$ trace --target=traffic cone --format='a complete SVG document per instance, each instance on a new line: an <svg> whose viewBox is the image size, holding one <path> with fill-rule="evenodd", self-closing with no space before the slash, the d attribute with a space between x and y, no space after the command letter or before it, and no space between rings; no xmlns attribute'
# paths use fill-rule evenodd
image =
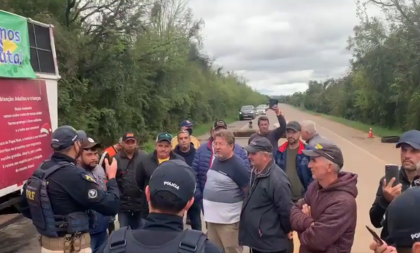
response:
<svg viewBox="0 0 420 253"><path fill-rule="evenodd" d="M372 128L369 129L368 138L374 138L372 131Z"/></svg>

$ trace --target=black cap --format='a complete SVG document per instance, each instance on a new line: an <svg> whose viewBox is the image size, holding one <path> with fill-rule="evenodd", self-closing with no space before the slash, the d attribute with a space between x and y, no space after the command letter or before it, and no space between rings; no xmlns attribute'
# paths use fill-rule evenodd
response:
<svg viewBox="0 0 420 253"><path fill-rule="evenodd" d="M417 150L420 150L420 131L416 130L410 130L401 135L400 139L398 143L396 143L396 147L399 148L401 145L406 144L412 147Z"/></svg>
<svg viewBox="0 0 420 253"><path fill-rule="evenodd" d="M100 147L100 143L96 141L92 138L90 137L88 137L84 139L82 145L83 149L91 149L96 147L98 148Z"/></svg>
<svg viewBox="0 0 420 253"><path fill-rule="evenodd" d="M133 140L136 141L136 137L134 133L132 132L127 132L125 133L124 133L122 137L122 141L125 142L129 140Z"/></svg>
<svg viewBox="0 0 420 253"><path fill-rule="evenodd" d="M53 150L58 151L63 150L73 145L77 141L82 141L87 138L87 137L86 133L82 130L77 130L72 127L68 125L64 125L66 126L61 126L59 127L52 133L51 146Z"/></svg>
<svg viewBox="0 0 420 253"><path fill-rule="evenodd" d="M332 162L336 164L341 168L343 167L344 162L343 155L341 149L337 146L333 144L325 143L326 144L322 144L318 143L320 144L316 144L314 149L310 150L311 149L306 149L302 151L304 154L310 157L317 157L321 156Z"/></svg>
<svg viewBox="0 0 420 253"><path fill-rule="evenodd" d="M269 140L267 138L263 137L260 137L253 140L249 143L249 145L244 148L248 153L267 152L272 153L273 149L273 147Z"/></svg>
<svg viewBox="0 0 420 253"><path fill-rule="evenodd" d="M291 121L287 123L286 126L286 130L293 130L297 132L301 131L301 126L299 122L295 121Z"/></svg>
<svg viewBox="0 0 420 253"><path fill-rule="evenodd" d="M170 143L172 142L173 136L171 134L166 132L161 132L163 133L159 133L156 138L156 143L164 141L166 141Z"/></svg>
<svg viewBox="0 0 420 253"><path fill-rule="evenodd" d="M392 201L387 208L386 216L386 220L388 224L389 238L386 238L394 242L397 247L406 248L411 248L415 242L420 242L420 217L419 213L420 207L420 187L414 187L406 190L399 196Z"/></svg>
<svg viewBox="0 0 420 253"><path fill-rule="evenodd" d="M152 174L149 181L149 185L150 195L154 195L160 191L166 191L170 192L178 197L182 201L186 204L194 195L196 187L196 178L193 169L189 166L182 160L174 159L161 163L157 168Z"/></svg>
<svg viewBox="0 0 420 253"><path fill-rule="evenodd" d="M219 128L222 128L227 129L227 123L223 120L216 120L213 125L213 130L215 130Z"/></svg>

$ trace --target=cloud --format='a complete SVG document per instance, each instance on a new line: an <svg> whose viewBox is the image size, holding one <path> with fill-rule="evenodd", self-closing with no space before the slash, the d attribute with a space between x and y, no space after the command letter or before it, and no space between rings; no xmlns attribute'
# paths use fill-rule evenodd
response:
<svg viewBox="0 0 420 253"><path fill-rule="evenodd" d="M338 77L344 74L348 68L351 55L346 49L348 37L353 34L353 27L358 24L354 0L325 0L321 1L307 0L284 0L280 1L268 0L253 1L249 0L191 0L189 4L196 18L203 18L205 22L205 27L203 31L204 45L204 51L214 58L216 64L223 66L223 70L232 70L241 74L249 81L249 85L265 94L272 95L285 95L306 90L308 81L314 79L322 79L332 77Z"/></svg>

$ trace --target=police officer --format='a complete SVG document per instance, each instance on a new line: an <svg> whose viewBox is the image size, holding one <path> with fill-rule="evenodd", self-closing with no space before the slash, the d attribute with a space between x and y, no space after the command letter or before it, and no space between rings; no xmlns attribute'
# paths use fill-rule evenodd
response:
<svg viewBox="0 0 420 253"><path fill-rule="evenodd" d="M113 232L108 241L98 252L111 253L118 252L123 253L154 252L159 253L164 252L219 253L224 252L219 249L211 242L209 242L205 234L197 230L183 230L183 216L193 203L196 181L194 171L182 160L175 159L161 163L153 173L150 179L149 184L145 189L145 192L149 207L150 214L147 217L147 221L144 227L138 230L132 230L127 227L122 228Z"/></svg>
<svg viewBox="0 0 420 253"><path fill-rule="evenodd" d="M109 180L107 184L107 191L102 190L101 186L83 169L75 166L76 160L81 151L82 141L86 136L85 131L77 131L70 126L62 126L53 131L51 145L54 151L51 159L43 162L28 180L24 186L20 204L21 211L24 216L32 220L37 230L40 234L41 253L61 252L68 253L78 252L87 253L91 252L90 244L89 229L95 222L88 210L90 209L106 215L115 215L119 208L119 196L118 187L115 179L117 164L113 158L111 165L107 160L106 169Z"/></svg>

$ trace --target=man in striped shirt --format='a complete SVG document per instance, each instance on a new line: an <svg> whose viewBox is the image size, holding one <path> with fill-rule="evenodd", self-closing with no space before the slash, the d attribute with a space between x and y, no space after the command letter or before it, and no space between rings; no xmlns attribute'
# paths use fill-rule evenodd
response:
<svg viewBox="0 0 420 253"><path fill-rule="evenodd" d="M238 239L238 234L240 215L244 198L248 188L250 176L250 172L243 159L234 154L235 140L232 132L225 130L221 130L214 135L214 140L213 144L216 157L211 167L207 173L207 181L204 188L203 194L204 218L208 225L208 239L223 249L225 253L238 253L242 252L242 248L239 244Z"/></svg>

